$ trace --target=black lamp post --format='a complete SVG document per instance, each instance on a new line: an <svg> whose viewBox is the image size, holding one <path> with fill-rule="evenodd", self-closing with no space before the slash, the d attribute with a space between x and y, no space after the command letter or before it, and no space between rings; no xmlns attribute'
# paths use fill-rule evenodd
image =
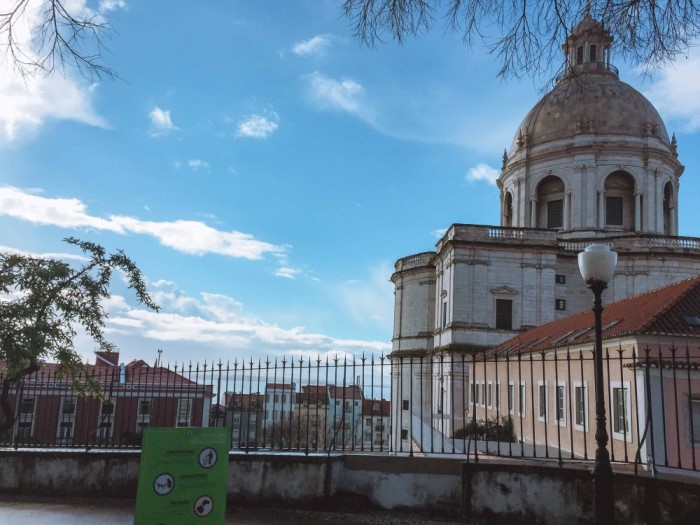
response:
<svg viewBox="0 0 700 525"><path fill-rule="evenodd" d="M612 279L617 261L617 253L611 250L607 245L599 244L592 244L586 248L584 252L578 253L578 262L580 271L584 280L594 295L593 311L595 320L595 346L594 359L595 381L596 415L596 426L595 437L597 445L594 470L595 522L598 525L614 524L614 491L613 476L607 444L609 439L606 427L605 387L603 379L602 338L602 293Z"/></svg>

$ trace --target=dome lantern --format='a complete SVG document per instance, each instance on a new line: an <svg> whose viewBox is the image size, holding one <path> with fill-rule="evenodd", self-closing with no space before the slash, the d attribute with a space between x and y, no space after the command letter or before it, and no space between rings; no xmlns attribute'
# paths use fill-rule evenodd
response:
<svg viewBox="0 0 700 525"><path fill-rule="evenodd" d="M613 39L609 31L599 22L590 15L590 4L588 4L583 18L567 38L562 47L565 54L565 60L564 74L558 78L558 82L586 73L598 73L618 77L618 71L616 67L610 64L610 49Z"/></svg>

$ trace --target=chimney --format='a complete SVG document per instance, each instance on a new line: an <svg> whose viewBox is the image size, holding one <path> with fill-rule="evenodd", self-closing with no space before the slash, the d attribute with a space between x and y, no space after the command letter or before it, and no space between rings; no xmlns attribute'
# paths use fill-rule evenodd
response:
<svg viewBox="0 0 700 525"><path fill-rule="evenodd" d="M114 367L118 366L119 360L119 352L111 352L95 351L96 358L95 362L95 366L99 368L105 368Z"/></svg>

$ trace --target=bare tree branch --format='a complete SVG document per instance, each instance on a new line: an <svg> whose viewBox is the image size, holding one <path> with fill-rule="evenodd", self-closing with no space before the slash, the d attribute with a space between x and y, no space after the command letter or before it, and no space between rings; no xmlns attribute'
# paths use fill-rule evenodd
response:
<svg viewBox="0 0 700 525"><path fill-rule="evenodd" d="M111 27L100 13L86 7L79 12L73 12L66 0L11 0L9 9L0 13L0 47L3 60L8 61L19 75L24 78L39 72L50 74L58 70L65 74L66 67L74 67L86 78L93 80L103 78L118 78L116 72L102 63L103 56L106 51L105 42L111 35Z"/></svg>
<svg viewBox="0 0 700 525"><path fill-rule="evenodd" d="M436 18L443 18L447 29L461 34L464 42L470 46L480 43L499 58L501 65L499 76L504 77L530 76L551 79L562 64L560 46L574 26L582 19L586 9L612 34L614 40L612 51L634 66L640 66L650 72L684 54L700 35L700 3L692 0L667 1L649 0L594 0L588 3L578 0L345 0L342 5L342 13L352 24L355 37L366 45L373 46L388 34L399 43L431 30Z"/></svg>

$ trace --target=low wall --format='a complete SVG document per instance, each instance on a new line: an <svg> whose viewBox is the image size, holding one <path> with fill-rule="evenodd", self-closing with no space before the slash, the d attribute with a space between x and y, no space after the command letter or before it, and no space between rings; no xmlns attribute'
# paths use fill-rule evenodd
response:
<svg viewBox="0 0 700 525"><path fill-rule="evenodd" d="M477 463L462 463L462 485L463 489L462 506L464 516L486 524L515 523L567 524L591 523L594 511L594 485L590 466L574 465L563 468L551 463L500 461L489 461ZM697 524L700 513L700 481L696 478L686 478L652 477L645 474L636 474L617 471L614 475L615 507L616 523L633 524Z"/></svg>
<svg viewBox="0 0 700 525"><path fill-rule="evenodd" d="M589 467L575 466L559 467L554 464L528 462L483 460L478 463L466 463L459 458L436 458L354 455L231 454L228 484L229 502L234 505L269 506L339 510L404 509L445 516L460 516L477 523L515 523L568 524L589 523L593 515L593 483ZM0 462L0 493L58 497L104 497L133 499L136 495L139 461L139 452L120 452L2 451ZM682 481L615 472L616 515L618 523L663 524L696 523L700 512L700 482L697 478Z"/></svg>

